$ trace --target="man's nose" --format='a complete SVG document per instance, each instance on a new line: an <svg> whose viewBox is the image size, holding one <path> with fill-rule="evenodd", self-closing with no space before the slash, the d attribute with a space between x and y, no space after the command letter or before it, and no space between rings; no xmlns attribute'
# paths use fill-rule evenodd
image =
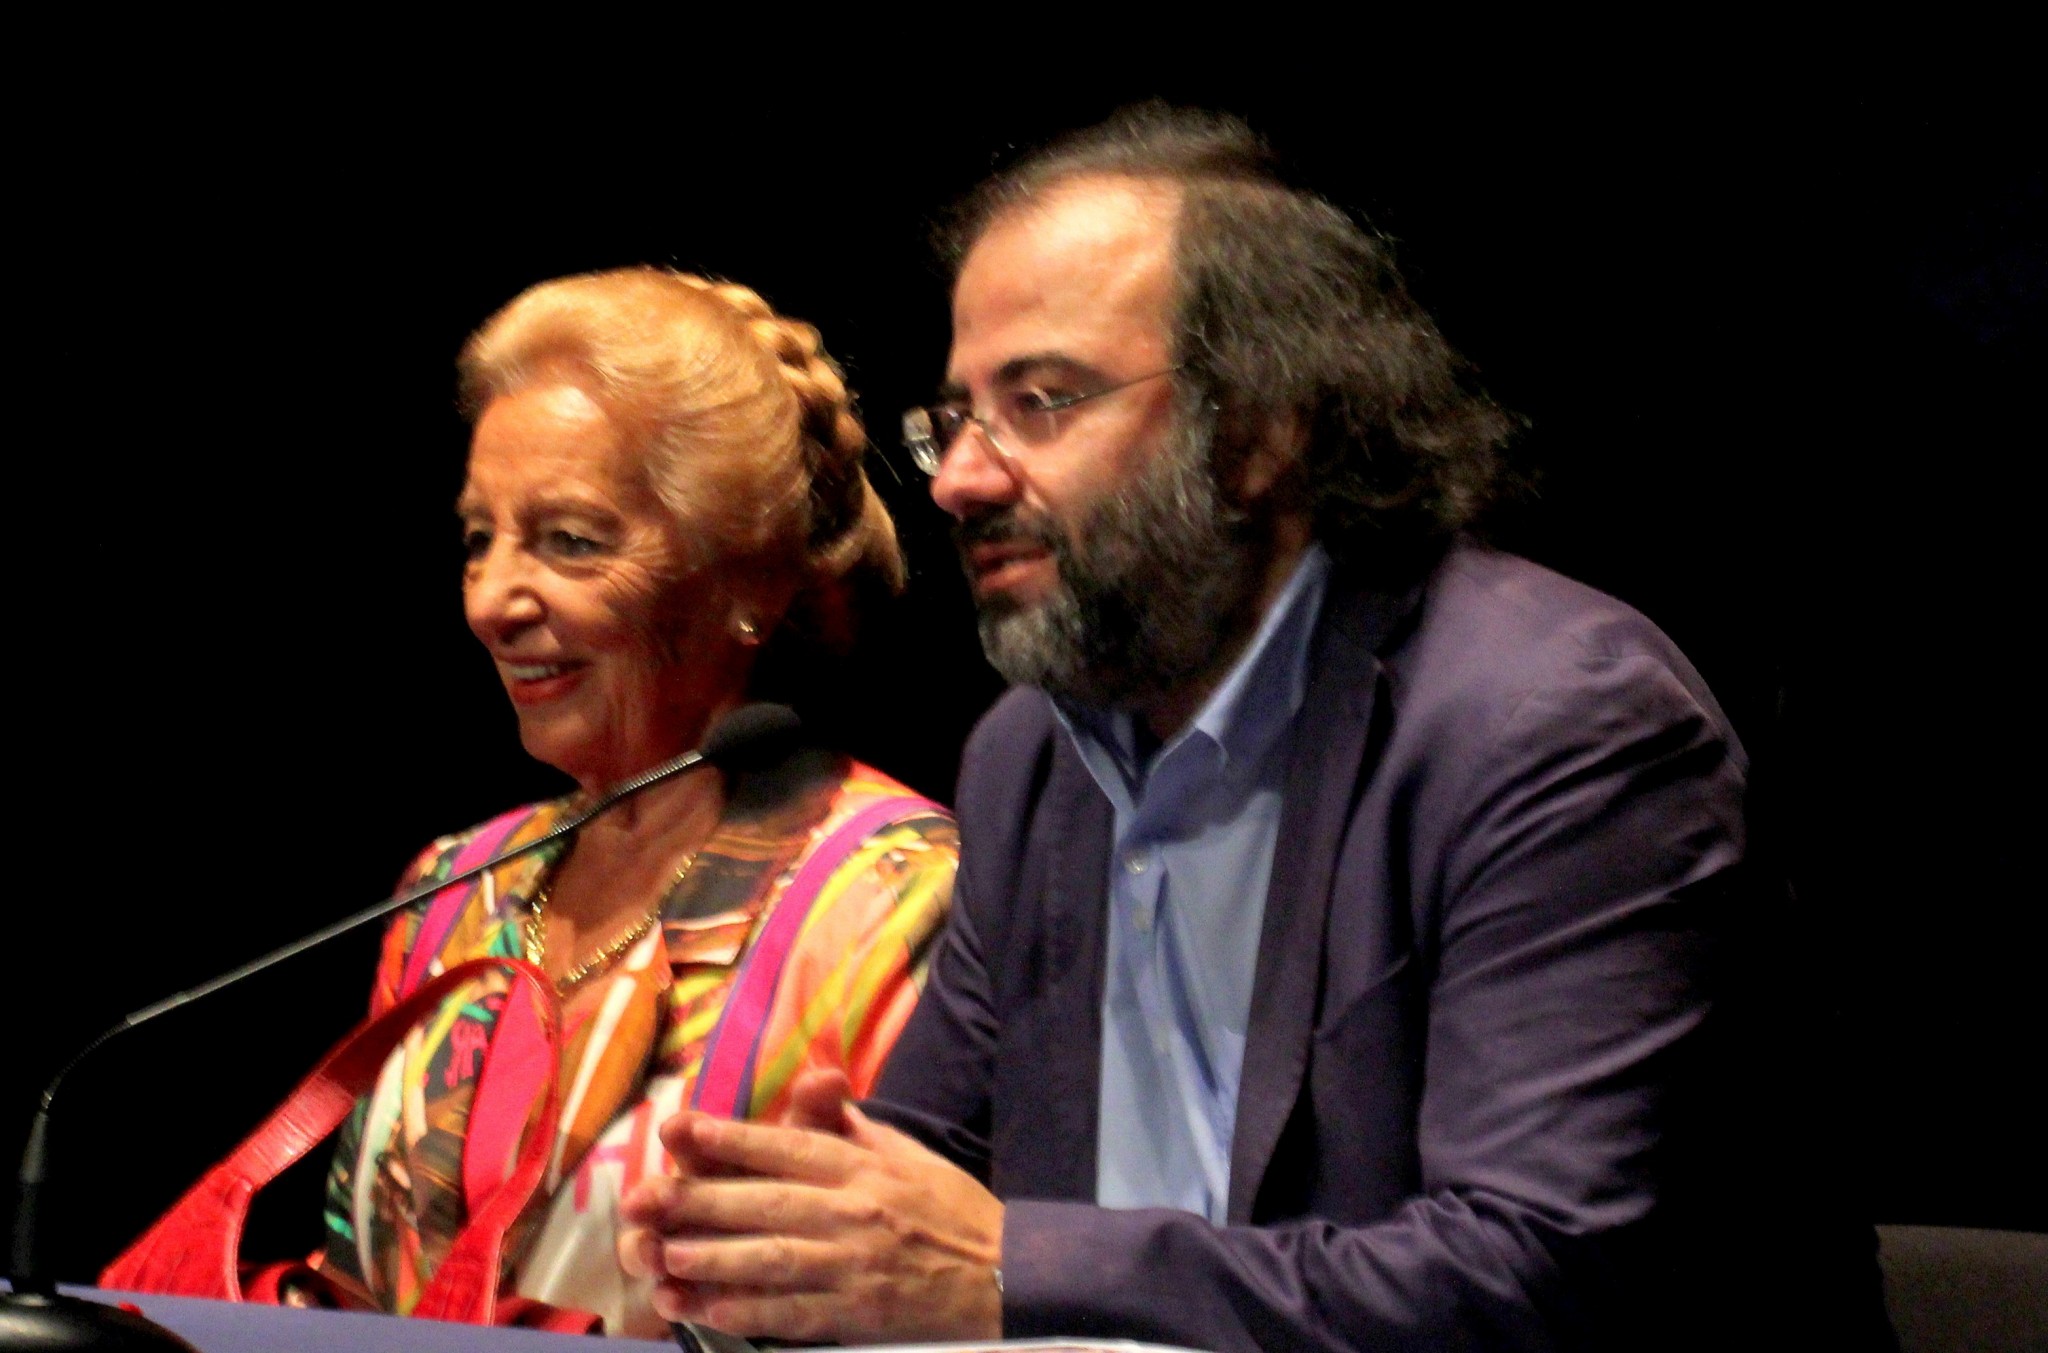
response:
<svg viewBox="0 0 2048 1353"><path fill-rule="evenodd" d="M1020 481L1015 461L1000 449L979 421L967 424L942 456L938 473L933 478L930 491L937 506L961 521L985 505L1014 503L1020 495Z"/></svg>

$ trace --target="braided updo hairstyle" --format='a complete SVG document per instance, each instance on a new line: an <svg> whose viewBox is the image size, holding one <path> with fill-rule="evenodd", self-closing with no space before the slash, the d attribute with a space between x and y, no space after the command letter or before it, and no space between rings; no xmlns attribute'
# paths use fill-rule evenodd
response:
<svg viewBox="0 0 2048 1353"><path fill-rule="evenodd" d="M702 549L694 564L736 566L793 597L789 618L817 639L845 642L852 595L874 585L900 592L906 571L891 519L861 467L868 442L842 375L811 325L779 315L750 288L645 266L562 278L533 286L499 311L469 339L458 360L463 408L473 423L489 403L565 367L582 376L643 453L655 492Z"/></svg>

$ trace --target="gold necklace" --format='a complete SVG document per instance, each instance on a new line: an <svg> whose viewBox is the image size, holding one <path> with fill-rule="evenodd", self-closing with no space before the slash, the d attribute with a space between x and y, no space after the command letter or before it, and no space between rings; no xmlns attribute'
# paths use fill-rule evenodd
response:
<svg viewBox="0 0 2048 1353"><path fill-rule="evenodd" d="M635 923L554 981L557 996L565 996L586 979L609 966L646 935L659 918L666 900L686 879L698 855L694 849L677 868L672 882L660 901ZM550 896L553 878L551 870L535 891L523 927L525 958L536 966L544 967L546 952L546 905Z"/></svg>

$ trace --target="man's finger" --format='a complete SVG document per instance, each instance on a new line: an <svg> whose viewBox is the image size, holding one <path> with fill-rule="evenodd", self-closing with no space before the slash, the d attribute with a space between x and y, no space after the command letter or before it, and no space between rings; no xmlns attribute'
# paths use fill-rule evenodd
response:
<svg viewBox="0 0 2048 1353"><path fill-rule="evenodd" d="M703 1114L692 1114L669 1125L677 1128L673 1143L663 1138L679 1161L766 1177L822 1184L843 1183L867 1153L829 1133L775 1125L731 1121Z"/></svg>
<svg viewBox="0 0 2048 1353"><path fill-rule="evenodd" d="M662 1266L662 1245L660 1235L645 1227L630 1227L620 1230L617 1241L618 1260L623 1271L630 1277L640 1279L659 1274Z"/></svg>
<svg viewBox="0 0 2048 1353"><path fill-rule="evenodd" d="M915 1139L887 1124L876 1122L851 1102L845 1108L847 1126L844 1136L854 1146L892 1160L905 1160L921 1163L939 1160L936 1154Z"/></svg>
<svg viewBox="0 0 2048 1353"><path fill-rule="evenodd" d="M677 1223L674 1213L683 1191L695 1181L665 1174L646 1177L636 1183L620 1201L620 1219L629 1226L651 1228L658 1231L672 1229Z"/></svg>
<svg viewBox="0 0 2048 1353"><path fill-rule="evenodd" d="M706 1233L813 1236L829 1233L839 1222L838 1196L829 1190L806 1184L767 1179L699 1180L680 1188L663 1213L657 1229L665 1240L689 1240Z"/></svg>
<svg viewBox="0 0 2048 1353"><path fill-rule="evenodd" d="M629 1225L648 1226L657 1224L676 1177L663 1174L644 1176L628 1188L621 1197L619 1211L621 1219Z"/></svg>
<svg viewBox="0 0 2048 1353"><path fill-rule="evenodd" d="M699 1111L686 1108L669 1117L658 1126L657 1134L664 1147L672 1156L679 1157L687 1153L689 1148L688 1126L691 1119L699 1116Z"/></svg>
<svg viewBox="0 0 2048 1353"><path fill-rule="evenodd" d="M785 1125L845 1135L849 1128L847 1113L851 1096L851 1085L843 1072L833 1069L814 1069L801 1074L792 1082L788 1109L783 1120Z"/></svg>
<svg viewBox="0 0 2048 1353"><path fill-rule="evenodd" d="M660 1269L668 1278L696 1286L711 1285L769 1293L819 1292L830 1289L843 1275L849 1263L844 1249L825 1242L787 1235L749 1235L668 1240L660 1249Z"/></svg>

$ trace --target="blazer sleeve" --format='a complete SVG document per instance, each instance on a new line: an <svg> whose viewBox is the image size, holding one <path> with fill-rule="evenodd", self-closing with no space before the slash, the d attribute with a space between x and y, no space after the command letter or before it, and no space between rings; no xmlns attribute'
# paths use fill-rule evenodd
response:
<svg viewBox="0 0 2048 1353"><path fill-rule="evenodd" d="M964 749L958 799L962 844L951 908L932 955L924 990L865 1108L878 1120L903 1130L990 1186L994 1162L994 1110L1002 1025L1001 963L1018 961L1011 934L1029 929L1015 914L1018 880L1023 873L1028 823L1052 753L1054 726L1042 696L1014 689L985 716ZM1028 947L1029 934L1014 936Z"/></svg>
<svg viewBox="0 0 2048 1353"><path fill-rule="evenodd" d="M1224 1228L1170 1209L1117 1211L1071 1202L1010 1200L1004 1231L1005 1335L1109 1334L1208 1349L1530 1349L1593 1346L1630 1318L1658 1249L1652 1237L1671 1184L1688 1057L1707 1008L1706 969L1717 901L1741 861L1743 776L1739 750L1683 659L1636 646L1575 645L1543 680L1516 679L1423 709L1401 709L1344 848L1397 857L1415 937L1405 958L1426 1009L1414 1146L1417 1189L1389 1214L1356 1225L1317 1217ZM1342 1086L1355 1021L1379 1017L1365 999L1321 1008L1311 1044L1312 1083ZM1308 1092L1280 1149L1326 1153L1321 1170L1343 1169L1345 1106ZM1339 946L1347 898L1336 896L1327 944Z"/></svg>

